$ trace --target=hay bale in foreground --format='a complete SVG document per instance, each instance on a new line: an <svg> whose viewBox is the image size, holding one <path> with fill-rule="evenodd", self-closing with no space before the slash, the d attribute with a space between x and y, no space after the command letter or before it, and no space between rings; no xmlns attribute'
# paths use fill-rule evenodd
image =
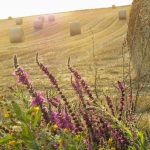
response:
<svg viewBox="0 0 150 150"><path fill-rule="evenodd" d="M21 25L23 23L23 19L21 18L16 18L16 25Z"/></svg>
<svg viewBox="0 0 150 150"><path fill-rule="evenodd" d="M39 30L43 29L43 26L44 22L42 21L43 20L38 18L35 20L33 25L35 30Z"/></svg>
<svg viewBox="0 0 150 150"><path fill-rule="evenodd" d="M126 10L120 10L119 13L119 20L125 20L127 17Z"/></svg>
<svg viewBox="0 0 150 150"><path fill-rule="evenodd" d="M18 28L13 28L9 30L9 38L11 43L14 43L23 42L24 38L24 32L22 28L20 27L16 27Z"/></svg>
<svg viewBox="0 0 150 150"><path fill-rule="evenodd" d="M81 34L81 27L80 22L76 21L75 22L71 22L70 25L70 36L73 36Z"/></svg>
<svg viewBox="0 0 150 150"><path fill-rule="evenodd" d="M55 19L54 14L53 16L52 14L48 16L48 20L50 23L55 21Z"/></svg>
<svg viewBox="0 0 150 150"><path fill-rule="evenodd" d="M127 41L128 46L130 51L132 63L134 68L136 72L137 78L141 78L144 76L143 80L144 79L146 79L145 76L150 76L150 0L134 0L132 4L132 5L129 22L128 26Z"/></svg>

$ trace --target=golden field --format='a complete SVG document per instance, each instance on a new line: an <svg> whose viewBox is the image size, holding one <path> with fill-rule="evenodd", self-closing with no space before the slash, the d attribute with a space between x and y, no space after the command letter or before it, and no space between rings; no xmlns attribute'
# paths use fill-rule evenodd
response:
<svg viewBox="0 0 150 150"><path fill-rule="evenodd" d="M128 72L129 55L127 48L122 49L124 40L126 39L128 20L129 18L130 6L125 6L123 7L118 7L114 9L109 8L85 10L54 14L55 18L55 22L51 23L47 22L48 14L43 16L45 16L44 28L39 31L35 31L33 27L33 22L37 16L25 17L23 19L23 25L20 26L24 29L25 37L25 41L22 43L10 43L8 35L9 29L17 26L15 23L15 19L9 20L0 20L0 95L5 96L10 91L8 87L16 85L16 80L12 74L14 72L13 61L13 56L17 54L20 64L29 74L30 79L31 79L36 90L45 89L49 89L50 85L46 76L43 75L37 66L35 60L36 53L38 52L40 61L44 64L48 66L50 72L56 76L60 85L67 94L72 92L70 84L70 74L67 68L68 57L71 57L71 65L78 70L91 87L94 88L95 79L94 78L95 74L94 63L96 63L98 79L97 81L98 86L99 96L103 96L103 91L114 97L116 90L113 85L119 80L122 80L123 76L123 55L125 59L124 62L125 79ZM149 112L150 106L148 105L149 97L147 91L142 93L138 107L138 112L144 112L142 120L139 125L143 128L150 129L150 116ZM69 22L76 21L77 19L81 24L82 34L80 35L70 37ZM118 11L123 9L127 10L127 20L119 20L118 15ZM134 79L134 72L133 77Z"/></svg>
<svg viewBox="0 0 150 150"><path fill-rule="evenodd" d="M1 80L0 85L0 91L9 84L13 83L12 73L13 71L13 57L16 53L21 63L29 73L31 78L38 84L41 75L35 64L35 58L36 52L39 52L40 57L43 63L48 65L48 66L51 71L55 75L60 77L68 74L67 69L67 61L70 55L72 65L77 67L80 72L88 78L93 74L92 70L93 58L93 38L92 31L94 35L95 58L98 66L98 70L102 77L100 78L104 81L109 81L107 73L111 76L111 80L114 81L114 76L117 80L118 76L122 77L121 73L120 66L122 68L120 61L122 50L121 52L122 43L126 35L127 27L127 20L119 21L118 16L118 11L122 9L126 9L129 13L130 7L129 6L125 7L119 7L115 9L110 8L104 9L87 10L55 14L55 22L51 24L46 20L47 15L45 15L45 21L44 28L38 32L33 29L33 22L37 16L23 18L23 25L21 25L24 30L25 34L25 41L22 43L10 43L9 41L8 32L10 28L16 27L15 23L15 19L11 20L0 20L0 34L1 32L0 41L0 76ZM70 37L69 28L69 22L75 21L78 20L81 22L82 34L76 36Z"/></svg>
<svg viewBox="0 0 150 150"><path fill-rule="evenodd" d="M18 26L15 23L15 19L9 20L0 20L0 95L7 95L8 87L16 85L15 79L12 74L14 70L13 63L13 56L17 54L21 67L22 65L29 74L30 79L32 79L34 86L37 90L44 89L48 89L50 85L47 78L44 76L42 74L35 62L35 58L37 51L40 57L40 61L48 66L50 72L54 74L59 82L61 87L66 91L71 91L70 80L70 76L69 72L67 68L67 62L69 57L71 57L71 65L76 68L91 86L94 87L94 77L95 75L94 62L96 62L98 78L98 88L100 97L103 91L111 95L108 91L113 91L114 93L114 88L113 84L118 80L122 80L123 74L123 56L125 57L124 66L125 74L128 74L128 68L129 56L127 48L123 48L124 54L122 56L122 45L126 35L130 9L130 6L125 6L123 7L118 7L114 9L110 8L76 11L72 12L60 13L54 14L55 18L55 22L51 23L47 21L48 14L43 16L45 16L44 28L39 31L35 31L33 27L33 22L37 16L25 17L23 19L23 25L20 26L24 29L25 37L25 41L22 43L10 43L9 39L8 34L9 29ZM70 37L69 28L69 22L76 21L76 20L80 21L82 30L82 34L80 35ZM127 20L119 20L118 15L118 11L123 9L127 10ZM143 103L143 97L141 97L142 105L138 110L144 112L148 110L149 108L146 103ZM148 119L146 127L150 125L150 121ZM147 102L149 99L148 94L145 98Z"/></svg>

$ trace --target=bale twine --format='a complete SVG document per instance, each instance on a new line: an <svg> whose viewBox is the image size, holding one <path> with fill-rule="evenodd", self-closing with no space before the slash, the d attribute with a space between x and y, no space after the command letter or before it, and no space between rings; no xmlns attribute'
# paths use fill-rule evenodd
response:
<svg viewBox="0 0 150 150"><path fill-rule="evenodd" d="M115 9L116 7L116 5L112 5L112 9Z"/></svg>
<svg viewBox="0 0 150 150"><path fill-rule="evenodd" d="M14 43L23 42L24 38L24 32L22 28L20 27L16 27L18 28L13 28L9 30L9 38L11 43Z"/></svg>
<svg viewBox="0 0 150 150"><path fill-rule="evenodd" d="M76 21L75 22L71 22L70 25L70 36L73 36L81 34L81 27L80 22Z"/></svg>
<svg viewBox="0 0 150 150"><path fill-rule="evenodd" d="M43 26L44 22L42 21L43 20L38 18L35 20L33 25L35 30L39 30L43 29Z"/></svg>
<svg viewBox="0 0 150 150"><path fill-rule="evenodd" d="M49 15L48 18L48 20L50 23L55 21L55 19L54 15Z"/></svg>
<svg viewBox="0 0 150 150"><path fill-rule="evenodd" d="M17 18L16 21L16 25L21 25L23 23L23 19L21 18Z"/></svg>
<svg viewBox="0 0 150 150"><path fill-rule="evenodd" d="M119 13L119 20L125 20L127 16L126 11L127 10L120 10Z"/></svg>
<svg viewBox="0 0 150 150"><path fill-rule="evenodd" d="M127 42L128 46L131 56L132 63L136 73L137 78L142 78L143 76L145 80L145 76L150 76L150 0L134 0L132 4L132 6L129 20L127 38Z"/></svg>

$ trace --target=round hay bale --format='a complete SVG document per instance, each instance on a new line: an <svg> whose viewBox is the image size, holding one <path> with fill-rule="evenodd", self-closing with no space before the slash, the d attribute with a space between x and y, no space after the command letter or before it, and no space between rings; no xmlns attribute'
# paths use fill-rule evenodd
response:
<svg viewBox="0 0 150 150"><path fill-rule="evenodd" d="M119 20L125 20L127 16L126 11L127 10L120 10L119 13Z"/></svg>
<svg viewBox="0 0 150 150"><path fill-rule="evenodd" d="M10 15L8 18L8 20L12 20L13 19Z"/></svg>
<svg viewBox="0 0 150 150"><path fill-rule="evenodd" d="M9 38L11 43L14 43L23 42L24 38L24 32L22 28L20 27L16 27L18 28L13 28L9 30Z"/></svg>
<svg viewBox="0 0 150 150"><path fill-rule="evenodd" d="M49 23L50 22L54 22L55 20L55 19L54 15L49 15L48 18Z"/></svg>
<svg viewBox="0 0 150 150"><path fill-rule="evenodd" d="M131 56L132 63L136 73L137 77L137 78L141 78L145 76L145 75L148 76L150 75L150 0L134 0L132 4L132 6L129 20L127 38L127 42Z"/></svg>
<svg viewBox="0 0 150 150"><path fill-rule="evenodd" d="M43 24L44 24L42 20L43 19L39 19L39 18L35 20L33 25L35 30L39 30L43 29Z"/></svg>
<svg viewBox="0 0 150 150"><path fill-rule="evenodd" d="M39 16L38 19L42 21L44 23L45 18L43 17L45 16Z"/></svg>
<svg viewBox="0 0 150 150"><path fill-rule="evenodd" d="M70 25L70 36L73 36L81 34L81 27L80 22L76 21L75 22L71 22Z"/></svg>
<svg viewBox="0 0 150 150"><path fill-rule="evenodd" d="M23 23L23 19L21 18L16 18L16 25L21 25Z"/></svg>
<svg viewBox="0 0 150 150"><path fill-rule="evenodd" d="M112 9L115 9L116 7L116 5L112 5Z"/></svg>

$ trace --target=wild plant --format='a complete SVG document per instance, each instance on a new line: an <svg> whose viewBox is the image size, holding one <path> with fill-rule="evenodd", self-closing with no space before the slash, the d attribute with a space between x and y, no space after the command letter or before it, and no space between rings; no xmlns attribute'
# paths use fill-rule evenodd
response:
<svg viewBox="0 0 150 150"><path fill-rule="evenodd" d="M37 53L36 58L36 62L42 72L46 75L57 94L54 96L48 94L43 94L42 91L36 91L26 72L23 67L19 66L18 61L16 56L14 57L15 75L19 83L26 87L31 97L32 97L30 101L22 96L23 95L20 91L16 98L22 99L23 104L13 100L9 106L11 111L12 116L5 117L4 115L2 121L5 126L1 125L0 130L0 138L1 149L10 149L8 148L17 149L64 149L68 150L72 149L77 150L82 150L86 149L91 150L101 150L105 149L109 150L146 150L144 137L142 132L136 127L136 122L137 118L134 107L135 107L135 101L133 97L132 92L124 83L119 80L115 86L118 92L118 107L115 106L112 98L108 95L104 95L104 99L107 104L107 106L100 104L97 97L93 95L92 91L86 81L81 76L77 70L70 66L70 59L68 62L68 68L71 74L71 86L74 90L78 105L75 109L72 107L70 99L65 95L61 89L55 76L49 72L48 68L40 62ZM13 131L14 125L19 130Z"/></svg>

